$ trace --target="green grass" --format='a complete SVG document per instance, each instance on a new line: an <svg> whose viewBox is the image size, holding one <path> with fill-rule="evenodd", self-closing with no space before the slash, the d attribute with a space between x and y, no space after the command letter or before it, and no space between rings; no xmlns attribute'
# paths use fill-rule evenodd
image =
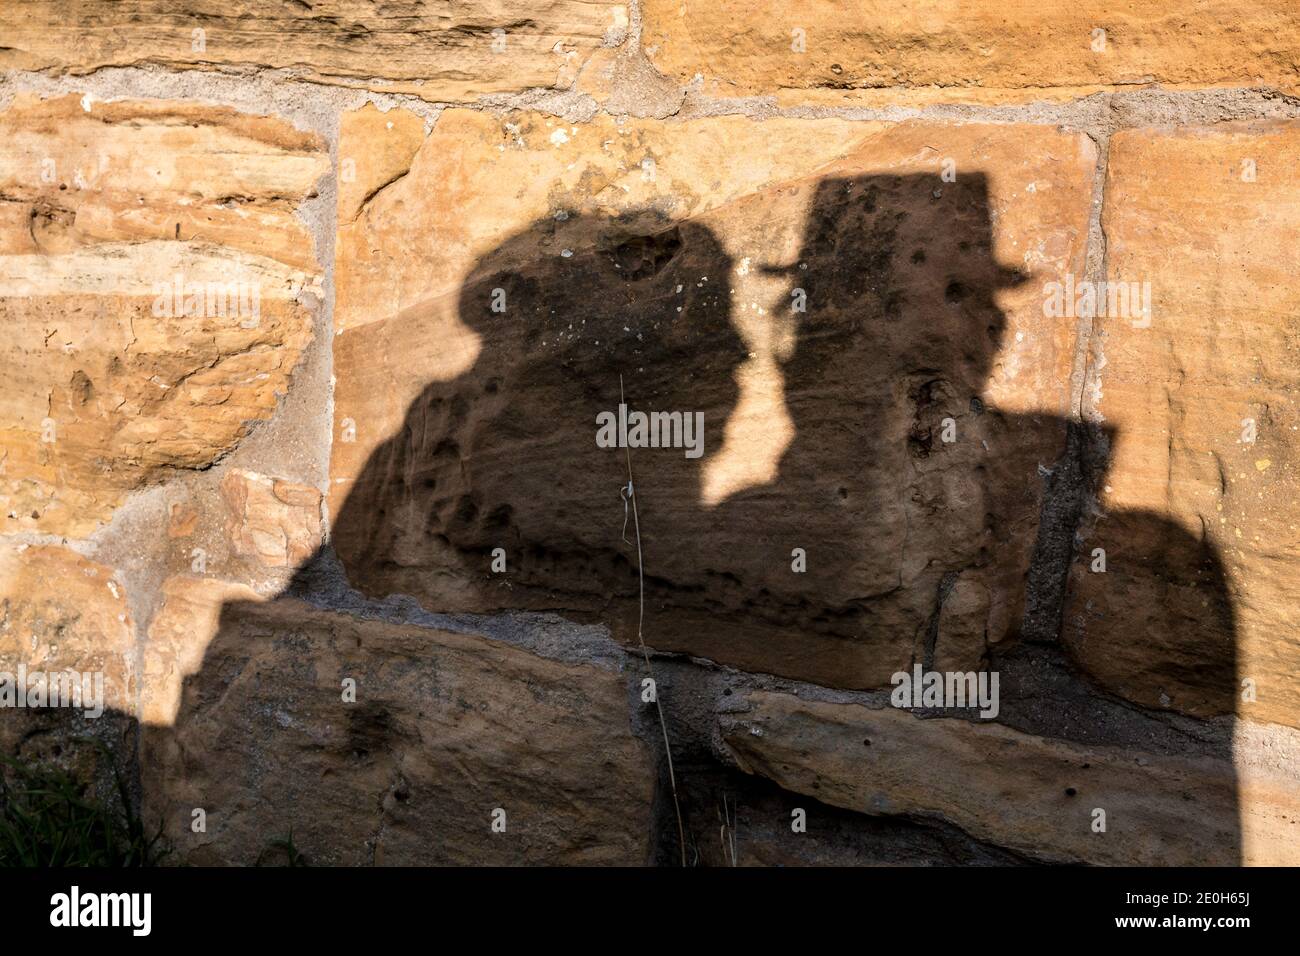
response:
<svg viewBox="0 0 1300 956"><path fill-rule="evenodd" d="M279 853L284 854L286 867L304 867L309 865L305 856L299 851L294 842L292 828L290 828L287 837L271 840L259 855L255 865L260 867L264 865L267 858Z"/></svg>
<svg viewBox="0 0 1300 956"><path fill-rule="evenodd" d="M135 813L122 777L106 747L92 740L105 755L114 775L114 799L97 800L87 795L87 787L59 769L45 764L27 764L0 754L0 867L98 867L111 868L155 865L165 853L160 847L161 830L149 837L142 822Z"/></svg>

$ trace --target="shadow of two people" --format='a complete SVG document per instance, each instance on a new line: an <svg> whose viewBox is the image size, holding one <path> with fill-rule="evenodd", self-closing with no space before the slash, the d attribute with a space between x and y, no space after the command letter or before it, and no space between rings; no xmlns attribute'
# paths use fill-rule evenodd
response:
<svg viewBox="0 0 1300 956"><path fill-rule="evenodd" d="M1005 413L987 395L1008 346L998 291L1027 280L996 262L987 181L978 174L942 186L930 176L867 175L811 181L726 208L779 248L783 208L804 211L792 261L764 271L783 291L761 302L736 291L738 264L705 218L647 230L626 218L580 215L538 222L483 256L461 286L459 316L482 340L473 368L449 381L432 381L410 405L402 428L374 450L335 519L330 543L352 586L369 595L407 594L438 612L545 611L610 625L618 641L636 642L637 553L619 533L629 466L624 451L601 448L595 439L599 414L617 411L622 393L630 409L704 415L704 448L697 459L679 447L632 450L645 578L648 645L841 689L881 688L897 670L985 670L1024 641L1030 575L1048 576L1049 642L1064 640L1060 608L1078 511L1047 545L1044 466L1076 454L1097 481L1105 474L1105 436L1085 436L1062 415ZM1129 606L1142 609L1142 620L1099 620L1081 640L1116 652L1130 669L1123 694L1157 685L1200 715L1233 714L1236 676L1232 615L1219 562L1211 546L1158 515L1120 512L1102 522L1112 567L1126 567ZM265 757L233 745L202 744L233 685L257 680L246 628L228 627L231 617L264 612L228 606L200 673L187 679L176 727L159 730L170 758L145 772L180 773L207 761L255 790ZM1237 860L1236 805L1205 806L1227 838L1221 863ZM244 688L251 697L308 692L317 678L303 666L301 687ZM314 562L300 572L286 595L311 594ZM365 732L379 748L392 714L376 714ZM328 781L304 780L307 800L329 793ZM289 807L255 809L251 793L246 811L281 820ZM1116 689L1096 686L1080 667L1078 679L1102 696ZM508 571L492 574L493 555L503 553ZM310 641L288 653L311 657Z"/></svg>

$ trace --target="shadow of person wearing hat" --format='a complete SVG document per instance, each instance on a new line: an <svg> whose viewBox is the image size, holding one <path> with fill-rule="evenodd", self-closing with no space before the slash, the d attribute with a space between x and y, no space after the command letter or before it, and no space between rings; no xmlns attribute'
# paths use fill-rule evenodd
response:
<svg viewBox="0 0 1300 956"><path fill-rule="evenodd" d="M1116 714L1153 727L1160 718L1118 699L1129 694L1091 679L1061 642L1059 599L1033 609L1027 584L1036 556L1060 598L1077 514L1047 516L1043 494L1083 440L1064 415L1007 413L990 400L1008 351L998 292L1026 279L995 261L986 179L975 173L939 191L932 176L870 175L825 178L793 185L805 217L797 257L767 268L787 284L769 310L786 333L773 370L788 436L770 479L733 488L719 499L705 493L705 472L747 449L726 448L727 425L739 413L751 349L738 331L732 257L708 223L598 216L542 221L503 242L477 262L460 289L458 316L482 341L474 367L451 381L431 382L410 405L402 428L374 450L335 519L330 542L285 592L310 598L334 554L352 587L373 598L402 593L437 613L547 612L608 625L618 641L636 645L643 569L647 644L750 670L842 689L879 689L913 666L955 671L1006 669L1000 719L1021 730L1093 743L1121 742L1107 721ZM1198 661L1197 684L1213 689L1200 714L1232 714L1236 656L1231 611L1214 551L1157 515L1127 515L1131 539L1176 592L1187 561L1195 563L1216 612L1200 624L1221 634L1217 657ZM201 672L188 680L171 750L195 768L215 753L203 734L256 654L230 620L268 612L230 604ZM597 442L598 420L623 404L635 410L704 415L705 441L699 458L679 447L607 448ZM1239 841L1235 797L1196 804L1201 824L1213 830L1214 862L1235 862ZM220 753L226 775L280 758L229 739ZM396 718L371 712L360 732L366 754L382 753ZM295 783L300 810L344 785L336 778ZM268 828L284 807L250 805L241 811ZM283 675L304 696L318 677L286 666ZM624 523L629 456L637 509L635 526ZM1168 603L1169 588L1153 595L1152 628ZM684 730L694 717L669 702L670 721ZM1104 475L1105 461L1093 459L1080 484ZM1153 652L1167 661L1199 652L1166 647ZM282 710L296 689L275 687ZM309 746L358 748L342 738Z"/></svg>

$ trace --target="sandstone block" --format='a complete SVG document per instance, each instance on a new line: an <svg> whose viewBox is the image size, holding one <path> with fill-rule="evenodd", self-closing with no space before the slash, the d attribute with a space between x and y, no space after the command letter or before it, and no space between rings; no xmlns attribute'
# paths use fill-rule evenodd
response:
<svg viewBox="0 0 1300 956"><path fill-rule="evenodd" d="M6 328L0 402L0 529L86 536L107 520L127 493L177 470L206 467L237 444L253 421L271 416L311 335L311 316L303 301L319 280L309 235L294 213L329 167L321 140L275 119L204 106L157 102L98 103L73 96L45 100L21 94L0 117L0 186L11 214L0 222L0 316Z"/></svg>
<svg viewBox="0 0 1300 956"><path fill-rule="evenodd" d="M1114 865L1225 865L1294 862L1295 773L1235 770L1230 759L1135 753L1124 748L1084 746L1023 733L996 724L952 719L920 719L905 711L809 701L782 693L758 692L747 697L748 708L720 715L722 740L744 770L767 777L784 788L836 806L868 813L938 819L958 826L976 838L1043 860ZM1095 829L1098 808L1105 813L1105 832Z"/></svg>
<svg viewBox="0 0 1300 956"><path fill-rule="evenodd" d="M1059 0L1007 3L1003 0L926 0L905 4L876 0L846 4L830 0L813 0L795 7L744 0L720 4L711 0L645 0L643 46L655 67L684 84L697 79L705 93L724 96L769 94L783 104L956 100L990 103L1086 93L1099 89L1147 84L1166 86L1274 85L1294 89L1293 69L1300 17L1294 9L1242 0L1151 0L1121 5L1105 0Z"/></svg>
<svg viewBox="0 0 1300 956"><path fill-rule="evenodd" d="M0 28L6 37L0 68L84 72L111 66L161 65L173 69L215 69L223 66L281 68L320 82L408 93L436 101L472 101L483 95L549 87L567 88L586 59L605 42L621 43L628 25L628 6L608 0L510 0L504 3L458 3L447 0L393 7L357 0L335 0L310 4L269 4L248 0L232 2L147 0L126 7L110 0L86 3L67 0L27 0L6 5L0 16Z"/></svg>
<svg viewBox="0 0 1300 956"><path fill-rule="evenodd" d="M260 599L253 590L244 585L213 578L179 575L167 579L162 586L162 604L150 622L143 657L143 672L141 682L141 722L147 725L168 727L176 721L185 679L199 674L209 645L217 635L223 606L228 602L254 602Z"/></svg>
<svg viewBox="0 0 1300 956"><path fill-rule="evenodd" d="M1293 261L1300 126L1289 123L1233 123L1206 129L1142 129L1122 132L1112 140L1106 206L1109 282L1150 289L1151 315L1111 314L1098 317L1087 410L1104 423L1109 439L1097 481L1098 509L1089 521L1073 576L1064 638L1087 670L1110 689L1142 704L1200 715L1235 713L1248 718L1300 726L1300 607L1295 598L1299 510L1296 499L1300 419L1295 408L1300 331ZM1105 552L1105 574L1093 571L1097 549Z"/></svg>
<svg viewBox="0 0 1300 956"><path fill-rule="evenodd" d="M1074 326L1042 318L1040 282L1082 267L1096 151L1086 137L1036 126L896 125L727 117L683 123L596 120L580 128L538 116L446 112L400 177L339 228L335 435L331 466L332 539L353 584L372 594L411 593L433 610L543 609L612 623L619 638L634 642L637 584L632 522L623 532L626 453L596 444L597 414L629 408L704 415L704 443L695 459L679 447L631 451L647 580L647 642L755 669L841 686L876 687L913 660L933 655L971 666L1018 629L1041 500L1042 471L1062 453Z"/></svg>
<svg viewBox="0 0 1300 956"><path fill-rule="evenodd" d="M163 820L181 861L193 864L251 863L292 828L295 844L316 864L641 864L648 858L654 769L647 752L631 732L628 687L622 674L599 665L561 663L474 633L454 633L321 611L291 599L263 603L227 601L200 669L187 676L174 726L149 727L145 737L144 777L146 818ZM196 806L206 810L207 833L190 832L191 812ZM493 832L493 811L504 810L505 831ZM355 681L355 702L344 702L346 680ZM192 584L168 592L188 602Z"/></svg>
<svg viewBox="0 0 1300 956"><path fill-rule="evenodd" d="M134 629L124 588L112 569L60 547L7 544L0 546L0 671L16 676L20 664L27 672L100 674L102 685L102 709L133 713L137 676L134 660ZM0 711L0 721L12 728L21 714L7 707ZM92 708L77 708L80 713Z"/></svg>
<svg viewBox="0 0 1300 956"><path fill-rule="evenodd" d="M281 480L239 469L232 469L222 481L221 490L228 507L227 534L233 553L249 558L266 567L293 567L307 560L321 543L321 493L312 486Z"/></svg>

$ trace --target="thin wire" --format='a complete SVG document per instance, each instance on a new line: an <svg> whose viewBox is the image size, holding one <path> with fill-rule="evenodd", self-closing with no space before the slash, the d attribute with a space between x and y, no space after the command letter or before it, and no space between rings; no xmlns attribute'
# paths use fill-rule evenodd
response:
<svg viewBox="0 0 1300 956"><path fill-rule="evenodd" d="M679 802L670 742L662 706L659 699L658 684L654 677L646 645L643 638L644 608L644 580L639 519L634 488L630 452L630 446L625 445L628 474L628 484L620 493L624 500L625 508L624 537L625 542L627 507L630 500L637 548L639 591L639 611L637 635L647 674L650 678L655 689L655 703L664 741L670 779L670 784L679 833L679 842L682 867L687 866L686 845L683 820ZM620 374L620 404L625 404L622 374Z"/></svg>

